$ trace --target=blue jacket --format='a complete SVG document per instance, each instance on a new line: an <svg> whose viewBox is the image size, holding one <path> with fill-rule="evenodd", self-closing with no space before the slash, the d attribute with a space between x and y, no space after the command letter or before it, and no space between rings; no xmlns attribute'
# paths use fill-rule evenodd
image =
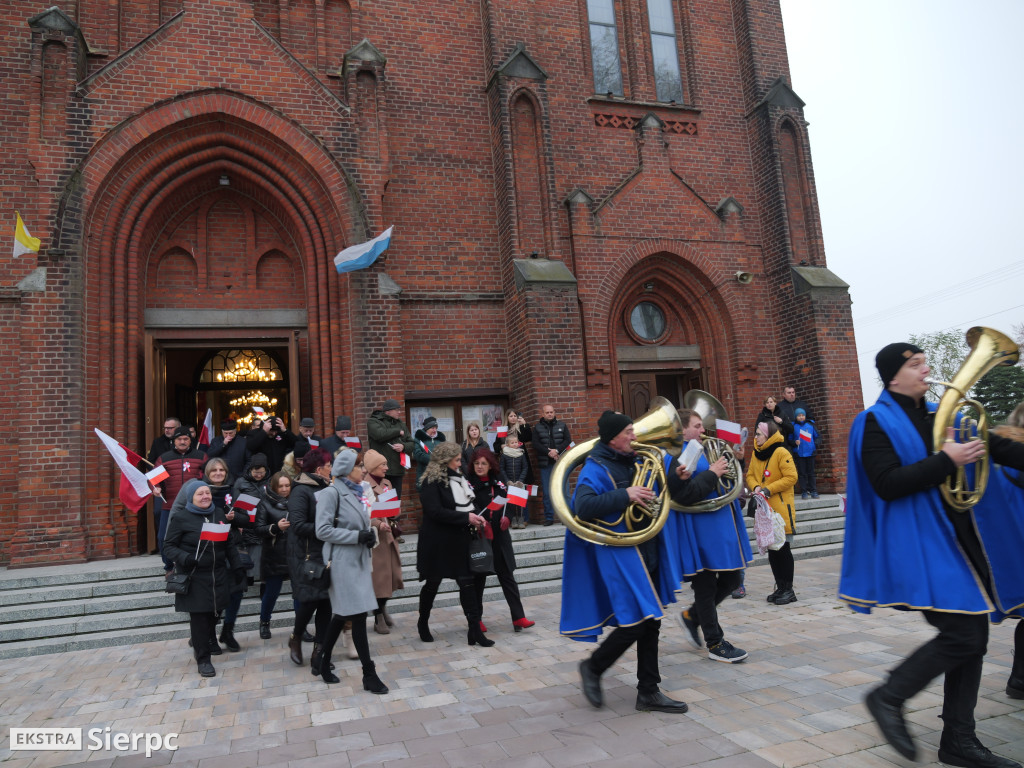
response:
<svg viewBox="0 0 1024 768"><path fill-rule="evenodd" d="M664 605L676 601L675 592L681 587L681 576L671 567L674 559L665 544L674 540L663 530L657 537L641 546L603 546L584 541L567 529L564 547L560 633L576 640L596 643L605 625L630 627L646 619L664 619ZM585 520L608 520L613 530L626 531L625 522L617 521L629 503L626 489L631 484L635 459L618 454L599 441L581 470L572 502L573 513ZM665 528L673 524L671 514Z"/></svg>
<svg viewBox="0 0 1024 768"><path fill-rule="evenodd" d="M819 434L811 421L805 421L804 423L794 422L793 426L794 430L793 436L795 443L795 452L798 457L809 457L814 454L819 436ZM801 432L810 434L810 441L802 439Z"/></svg>
<svg viewBox="0 0 1024 768"><path fill-rule="evenodd" d="M904 411L886 390L882 391L876 404L856 417L851 429L848 451L848 490L844 546L838 596L856 611L868 613L875 607L893 607L908 610L929 610L973 614L990 614L995 607L958 543L953 526L947 515L938 488L932 488L889 501L882 500L871 486L861 461L862 445L867 414L872 412L905 467L924 459L931 453Z"/></svg>

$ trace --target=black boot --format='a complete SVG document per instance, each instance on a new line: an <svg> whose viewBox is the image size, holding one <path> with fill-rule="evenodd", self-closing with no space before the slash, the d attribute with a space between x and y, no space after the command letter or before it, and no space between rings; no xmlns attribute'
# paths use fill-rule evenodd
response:
<svg viewBox="0 0 1024 768"><path fill-rule="evenodd" d="M260 638L266 640L271 638L270 625L269 621L260 621L259 626L259 634Z"/></svg>
<svg viewBox="0 0 1024 768"><path fill-rule="evenodd" d="M234 622L229 622L225 621L219 639L229 651L236 652L240 651L240 646L234 636L233 633Z"/></svg>
<svg viewBox="0 0 1024 768"><path fill-rule="evenodd" d="M472 646L478 644L484 647L490 647L495 645L495 641L488 639L481 629L479 620L470 620L468 623L468 644Z"/></svg>
<svg viewBox="0 0 1024 768"><path fill-rule="evenodd" d="M341 634L344 623L339 616L333 615L328 629L326 639L319 658L319 673L325 683L331 684L340 682L340 678L332 672L331 655L334 647Z"/></svg>
<svg viewBox="0 0 1024 768"><path fill-rule="evenodd" d="M420 639L424 642L433 642L434 639L429 629L429 619L437 589L426 584L425 583L419 594L419 616L417 627Z"/></svg>
<svg viewBox="0 0 1024 768"><path fill-rule="evenodd" d="M314 642L310 656L310 663L311 673L315 676L319 676L320 672L321 654L321 649L319 643Z"/></svg>
<svg viewBox="0 0 1024 768"><path fill-rule="evenodd" d="M780 590L772 602L778 606L789 604L797 601L797 597L792 587L792 583L788 582L781 585Z"/></svg>
<svg viewBox="0 0 1024 768"><path fill-rule="evenodd" d="M766 601L773 604L781 591L781 590L778 584L776 582L774 591L767 596Z"/></svg>
<svg viewBox="0 0 1024 768"><path fill-rule="evenodd" d="M362 666L363 676L362 680L364 690L380 695L388 693L389 689L378 677L375 670L375 664L371 662Z"/></svg>
<svg viewBox="0 0 1024 768"><path fill-rule="evenodd" d="M903 702L893 699L885 693L884 685L874 689L868 693L864 702L887 742L900 754L909 760L916 760L917 750L912 737L907 729L903 715Z"/></svg>
<svg viewBox="0 0 1024 768"><path fill-rule="evenodd" d="M975 734L964 734L943 730L938 751L939 760L946 765L964 768L1021 768L1020 763L994 754L980 743Z"/></svg>
<svg viewBox="0 0 1024 768"><path fill-rule="evenodd" d="M209 653L212 655L223 655L223 650L218 643L217 638L216 629L215 626L211 628L209 640Z"/></svg>
<svg viewBox="0 0 1024 768"><path fill-rule="evenodd" d="M481 626L482 604L477 589L477 585L472 581L458 581L460 603L468 623L468 645L478 644L484 647L490 647L494 645L494 641L487 638Z"/></svg>
<svg viewBox="0 0 1024 768"><path fill-rule="evenodd" d="M290 660L298 666L303 666L302 647L301 642L302 644L301 636L297 638L294 634L290 636L288 645L290 653Z"/></svg>

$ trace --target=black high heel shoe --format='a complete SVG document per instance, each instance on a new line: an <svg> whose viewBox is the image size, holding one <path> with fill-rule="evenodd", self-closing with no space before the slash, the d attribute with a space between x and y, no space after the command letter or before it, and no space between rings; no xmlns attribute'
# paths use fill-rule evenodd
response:
<svg viewBox="0 0 1024 768"><path fill-rule="evenodd" d="M483 647L491 647L495 645L495 641L488 639L479 626L479 622L471 622L468 631L468 643L470 646L478 644Z"/></svg>

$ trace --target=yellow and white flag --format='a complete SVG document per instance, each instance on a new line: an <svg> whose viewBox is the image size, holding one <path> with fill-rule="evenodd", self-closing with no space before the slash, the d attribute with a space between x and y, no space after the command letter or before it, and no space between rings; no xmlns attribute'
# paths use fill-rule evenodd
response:
<svg viewBox="0 0 1024 768"><path fill-rule="evenodd" d="M31 236L24 224L18 212L16 210L16 225L15 238L13 252L14 257L18 257L30 253L38 253L40 246L40 239Z"/></svg>

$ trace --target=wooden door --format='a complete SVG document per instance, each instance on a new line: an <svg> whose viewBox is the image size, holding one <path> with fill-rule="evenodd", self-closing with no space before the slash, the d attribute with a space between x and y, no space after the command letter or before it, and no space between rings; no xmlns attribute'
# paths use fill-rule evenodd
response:
<svg viewBox="0 0 1024 768"><path fill-rule="evenodd" d="M623 402L623 412L631 418L636 419L646 413L649 408L651 400L657 395L657 386L655 374L651 372L626 372L621 374L621 379Z"/></svg>
<svg viewBox="0 0 1024 768"><path fill-rule="evenodd" d="M146 452L158 435L162 435L163 422L166 416L166 352L160 341L147 332L144 339L144 378L145 416L144 443L141 447L142 452ZM146 526L146 552L152 552L157 546L155 527L151 513ZM147 504L146 511L151 508Z"/></svg>
<svg viewBox="0 0 1024 768"><path fill-rule="evenodd" d="M300 418L299 360L298 345L299 331L293 331L289 334L288 345L288 377L289 399L289 422L288 427L291 432L298 434Z"/></svg>

